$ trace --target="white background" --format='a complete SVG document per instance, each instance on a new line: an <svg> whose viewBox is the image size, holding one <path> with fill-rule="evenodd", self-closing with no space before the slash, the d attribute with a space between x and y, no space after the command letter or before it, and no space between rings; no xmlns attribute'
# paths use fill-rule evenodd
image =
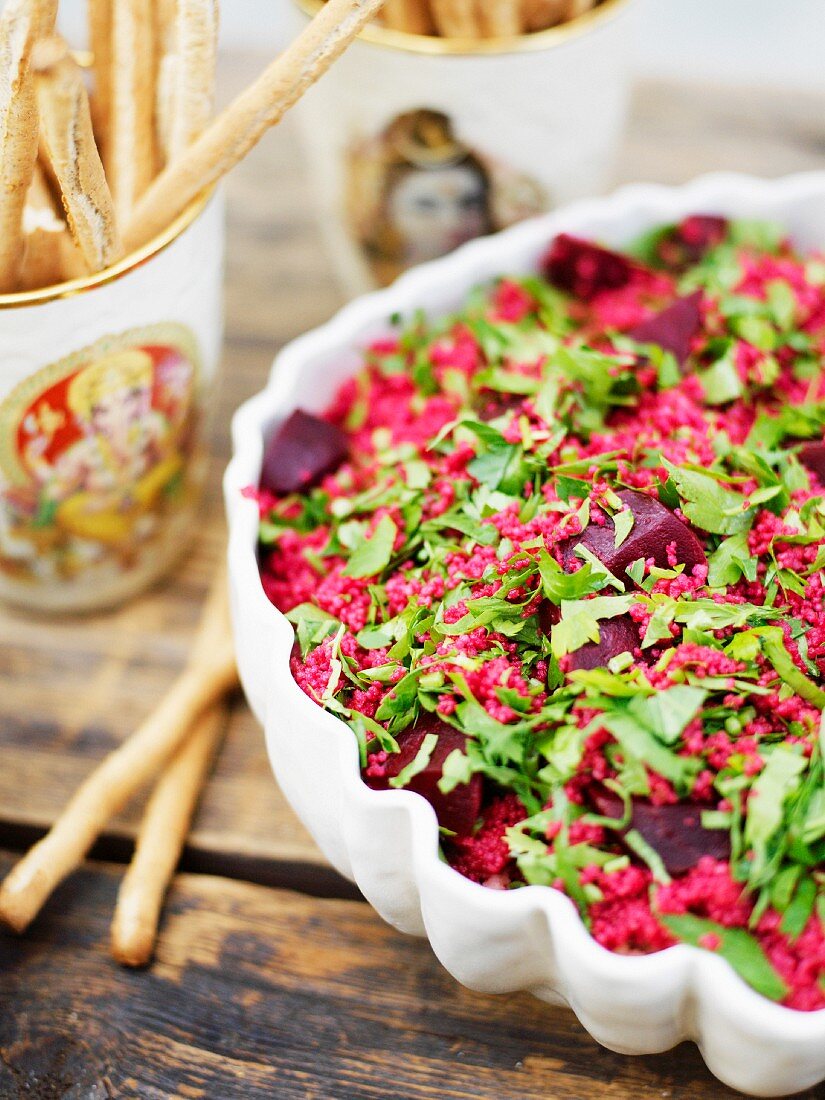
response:
<svg viewBox="0 0 825 1100"><path fill-rule="evenodd" d="M825 91L825 0L637 0L642 9L637 47L637 70L642 74L694 80L734 83L756 83ZM282 17L289 0L222 0L222 42L228 46L246 46L275 52L283 40ZM62 0L63 24L75 42L82 32L84 0Z"/></svg>

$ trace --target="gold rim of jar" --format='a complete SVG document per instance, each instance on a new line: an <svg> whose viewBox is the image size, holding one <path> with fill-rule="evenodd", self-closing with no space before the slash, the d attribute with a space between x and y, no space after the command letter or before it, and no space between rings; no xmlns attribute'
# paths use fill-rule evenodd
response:
<svg viewBox="0 0 825 1100"><path fill-rule="evenodd" d="M393 29L374 23L367 24L358 36L360 40L369 44L402 51L435 56L478 56L538 51L550 49L582 36L611 20L623 9L631 4L634 0L602 0L602 3L574 19L543 30L516 36L472 39L464 38L446 38L433 35L419 35ZM322 0L294 0L307 16L315 15L322 6Z"/></svg>
<svg viewBox="0 0 825 1100"><path fill-rule="evenodd" d="M197 198L159 234L144 246L130 253L121 260L97 273L37 289L0 294L0 309L11 309L43 304L87 292L115 281L130 273L163 251L181 236L198 218L214 193L214 188L206 191Z"/></svg>

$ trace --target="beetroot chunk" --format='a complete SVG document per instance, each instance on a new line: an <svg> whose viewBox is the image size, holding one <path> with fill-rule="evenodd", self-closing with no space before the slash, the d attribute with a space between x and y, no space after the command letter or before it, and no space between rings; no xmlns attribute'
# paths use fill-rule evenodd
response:
<svg viewBox="0 0 825 1100"><path fill-rule="evenodd" d="M560 620L560 608L550 600L545 599L539 606L537 612L539 629L546 635L549 636L553 626L557 624Z"/></svg>
<svg viewBox="0 0 825 1100"><path fill-rule="evenodd" d="M261 472L261 488L278 495L305 491L316 485L328 474L338 467L348 454L347 437L336 425L297 409L282 425L269 441L266 447Z"/></svg>
<svg viewBox="0 0 825 1100"><path fill-rule="evenodd" d="M726 218L715 215L699 214L686 217L682 222L675 226L658 241L656 250L658 258L662 265L674 271L680 271L699 262L707 252L719 245L725 238L729 224Z"/></svg>
<svg viewBox="0 0 825 1100"><path fill-rule="evenodd" d="M800 463L813 473L821 484L825 486L825 441L808 443L799 449L797 456Z"/></svg>
<svg viewBox="0 0 825 1100"><path fill-rule="evenodd" d="M364 776L366 783L375 790L390 789L389 780L397 775L414 760L426 735L433 733L438 734L438 741L425 768L411 779L404 789L413 791L423 796L433 807L440 825L460 836L470 835L480 815L482 795L482 777L475 773L467 784L460 784L444 795L438 788L446 758L456 749L464 752L468 738L435 715L423 714L412 728L398 735L399 752L388 757L385 775L381 776Z"/></svg>
<svg viewBox="0 0 825 1100"><path fill-rule="evenodd" d="M627 285L636 266L627 256L609 250L588 241L566 234L560 234L553 241L542 262L543 273L551 284L584 301L589 301L603 291L618 289Z"/></svg>
<svg viewBox="0 0 825 1100"><path fill-rule="evenodd" d="M653 496L632 490L621 490L616 494L622 502L631 509L634 519L633 527L619 547L615 548L615 528L611 518L602 526L590 523L582 533L567 540L561 545L563 566L569 570L580 562L574 551L579 544L585 547L615 576L629 585L633 583L624 570L636 560L652 558L655 565L661 568L669 568L668 546L674 544L676 562L683 564L688 574L695 565L706 564L706 556L700 541L691 529Z"/></svg>
<svg viewBox="0 0 825 1100"><path fill-rule="evenodd" d="M626 615L604 620L599 623L600 635L599 642L587 643L567 657L569 670L589 670L606 667L612 658L624 652L632 652L640 646L640 637L638 628L630 616ZM543 600L537 611L539 627L547 637L560 619L560 608L549 600Z"/></svg>
<svg viewBox="0 0 825 1100"><path fill-rule="evenodd" d="M701 824L701 812L713 806L688 803L655 805L645 799L633 799L631 825L659 855L668 873L675 876L683 874L693 868L704 855L726 861L730 856L730 838L727 831L704 829ZM589 800L599 814L615 818L621 817L623 811L621 798L599 786L592 791Z"/></svg>
<svg viewBox="0 0 825 1100"><path fill-rule="evenodd" d="M523 395L493 391L488 391L480 396L477 403L477 412L479 420L483 422L488 422L501 416L508 412L520 409L524 401Z"/></svg>
<svg viewBox="0 0 825 1100"><path fill-rule="evenodd" d="M677 299L674 303L658 314L640 323L626 334L636 341L645 344L655 344L674 355L680 367L684 367L690 353L692 339L701 327L701 316L700 305L703 291L699 290L690 295Z"/></svg>
<svg viewBox="0 0 825 1100"><path fill-rule="evenodd" d="M606 667L611 659L625 652L632 652L640 646L640 637L638 628L629 614L611 619L602 620L599 624L600 638L598 642L589 642L568 656L570 670L589 670Z"/></svg>

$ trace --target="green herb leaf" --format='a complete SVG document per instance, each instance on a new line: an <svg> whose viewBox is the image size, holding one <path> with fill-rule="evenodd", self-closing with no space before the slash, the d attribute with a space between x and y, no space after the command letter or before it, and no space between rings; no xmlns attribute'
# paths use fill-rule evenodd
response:
<svg viewBox="0 0 825 1100"><path fill-rule="evenodd" d="M637 696L628 703L628 710L660 740L669 745L674 744L679 739L685 728L701 709L708 693L698 688L685 685L676 685L650 696Z"/></svg>
<svg viewBox="0 0 825 1100"><path fill-rule="evenodd" d="M539 572L545 597L558 606L563 601L575 601L605 587L607 581L605 577L596 575L589 564L585 564L577 570L569 573L564 570L546 550L542 549L539 554Z"/></svg>
<svg viewBox="0 0 825 1100"><path fill-rule="evenodd" d="M613 520L615 532L614 546L617 548L625 541L633 527L635 522L633 513L630 508L624 508L613 515Z"/></svg>
<svg viewBox="0 0 825 1100"><path fill-rule="evenodd" d="M731 340L729 349L706 370L698 372L697 376L703 387L706 403L713 406L725 404L742 396L746 390L739 376L735 363L735 344Z"/></svg>
<svg viewBox="0 0 825 1100"><path fill-rule="evenodd" d="M732 928L689 914L659 914L658 919L682 942L699 947L703 946L700 941L708 937L717 937L719 945L714 952L726 960L745 982L770 1000L781 1001L788 993L788 987L769 961L758 941L743 929Z"/></svg>
<svg viewBox="0 0 825 1100"><path fill-rule="evenodd" d="M438 742L438 734L430 733L425 735L414 759L395 776L389 779L389 785L394 788L402 788L407 786L414 777L424 771Z"/></svg>
<svg viewBox="0 0 825 1100"><path fill-rule="evenodd" d="M389 563L398 531L396 525L390 516L384 515L380 520L371 536L362 538L355 546L343 571L344 575L356 578L363 578L373 576L383 571Z"/></svg>
<svg viewBox="0 0 825 1100"><path fill-rule="evenodd" d="M664 458L663 463L668 470L682 500L682 509L686 517L697 526L709 532L721 534L733 534L747 529L750 523L749 505L742 495L724 487L713 476L690 469L674 465Z"/></svg>
<svg viewBox="0 0 825 1100"><path fill-rule="evenodd" d="M569 653L574 652L589 642L596 642L600 641L599 621L619 616L625 614L637 599L634 593L622 596L607 596L575 601L561 600L561 621L552 628L551 637L551 648L555 657L559 658Z"/></svg>
<svg viewBox="0 0 825 1100"><path fill-rule="evenodd" d="M708 586L713 587L721 587L734 584L742 577L751 582L757 578L758 559L751 554L748 545L746 532L740 532L723 540L708 559Z"/></svg>

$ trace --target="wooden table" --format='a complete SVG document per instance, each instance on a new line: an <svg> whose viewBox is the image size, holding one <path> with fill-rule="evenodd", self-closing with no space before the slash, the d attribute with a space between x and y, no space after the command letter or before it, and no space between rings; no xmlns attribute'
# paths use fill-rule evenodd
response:
<svg viewBox="0 0 825 1100"><path fill-rule="evenodd" d="M156 961L146 973L122 972L107 956L107 938L114 897L140 813L139 803L113 824L82 871L63 884L25 939L0 934L0 1096L87 1098L122 1096L338 1098L586 1098L702 1100L733 1095L710 1076L690 1044L656 1057L629 1059L600 1049L570 1014L525 996L485 997L463 990L442 970L426 944L390 930L327 865L280 795L271 776L260 731L240 698L229 717L225 749L204 798L166 909ZM184 567L167 584L124 610L79 621L47 622L0 611L0 873L45 829L92 765L135 726L183 663L204 590L224 542L219 477L228 453L228 421L233 407L262 385L274 351L292 336L325 319L341 302L318 237L293 128L289 121L258 148L230 182L226 366L213 445L214 461L202 533ZM637 89L633 120L618 170L619 181L642 178L673 182L716 167L773 175L820 166L825 149L825 99L810 96L648 84ZM224 94L243 83L257 60L237 57L224 66Z"/></svg>

